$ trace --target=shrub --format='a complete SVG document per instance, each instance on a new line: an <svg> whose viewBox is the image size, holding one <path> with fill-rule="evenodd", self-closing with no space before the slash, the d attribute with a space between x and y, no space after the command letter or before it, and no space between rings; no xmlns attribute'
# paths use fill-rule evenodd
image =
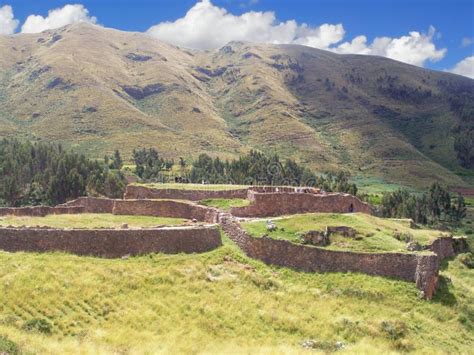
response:
<svg viewBox="0 0 474 355"><path fill-rule="evenodd" d="M52 333L52 324L48 321L45 319L43 319L34 318L24 323L23 328L24 330L32 332L36 332L48 335Z"/></svg>
<svg viewBox="0 0 474 355"><path fill-rule="evenodd" d="M18 345L4 336L0 335L0 354L15 355L20 354L20 351Z"/></svg>
<svg viewBox="0 0 474 355"><path fill-rule="evenodd" d="M407 330L406 324L404 322L400 321L382 321L380 325L380 329L383 334L388 338L393 341L395 341L405 337Z"/></svg>
<svg viewBox="0 0 474 355"><path fill-rule="evenodd" d="M400 241L408 243L409 242L413 241L414 239L412 234L408 232L407 233L399 232L394 232L393 235L394 238Z"/></svg>
<svg viewBox="0 0 474 355"><path fill-rule="evenodd" d="M474 267L474 254L472 253L463 253L465 254L460 254L458 257L460 262L470 269L473 269Z"/></svg>

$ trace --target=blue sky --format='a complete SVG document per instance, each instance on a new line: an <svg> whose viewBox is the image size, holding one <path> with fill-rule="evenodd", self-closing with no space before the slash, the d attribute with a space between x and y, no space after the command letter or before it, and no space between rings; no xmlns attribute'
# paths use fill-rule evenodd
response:
<svg viewBox="0 0 474 355"><path fill-rule="evenodd" d="M366 36L365 46L356 48L362 54L377 54L384 55L413 64L440 70L451 68L464 59L473 56L474 43L474 0L433 0L392 1L386 0L345 0L215 0L202 11L217 12L212 16L219 16L216 9L224 10L233 15L237 27L233 33L230 28L228 35L223 37L222 41L239 35L243 30L237 24L240 16L250 11L266 13L274 12L273 27L266 23L269 41L282 41L282 38L295 38L292 43L306 44L325 49L330 47L335 51L341 51L345 49L336 47L345 42L350 42L358 36ZM165 21L175 21L184 17L188 11L196 5L197 0L174 1L170 0L102 0L64 1L16 0L4 1L0 0L0 8L4 5L10 5L18 25L15 32L21 31L21 27L30 15L40 15L46 18L49 10L63 7L68 4L81 4L88 12L88 16L101 25L123 30L144 32ZM214 36L212 28L202 31L201 38L182 42L182 37L194 36L194 32L189 33L180 28L189 24L200 28L199 23L193 23L191 17L183 24L156 27L151 33L162 39L181 45L211 47L220 45L220 41L212 42L205 39ZM420 52L429 51L429 44L436 46L422 58L413 57L416 53L408 53L405 61L405 48L391 48L401 45L396 39L408 36L412 30L429 37L424 43L426 48L420 46ZM297 27L294 33L288 34L290 23L285 34L275 34L277 25L291 20L295 21ZM387 40L381 53L371 45L376 37L388 37L395 40L391 42ZM317 36L322 36L320 26L324 24L331 25L329 36L335 36L334 42L322 40ZM229 27L226 21L222 19L222 28L217 25L216 32L221 33L227 31ZM303 23L307 24L312 32L304 36L300 34L308 30L303 27ZM219 23L220 17L210 17L211 22ZM255 18L249 26L254 26L261 19ZM345 51L354 51L355 46L346 47ZM341 27L333 27L340 24L343 28L343 37L341 37Z"/></svg>

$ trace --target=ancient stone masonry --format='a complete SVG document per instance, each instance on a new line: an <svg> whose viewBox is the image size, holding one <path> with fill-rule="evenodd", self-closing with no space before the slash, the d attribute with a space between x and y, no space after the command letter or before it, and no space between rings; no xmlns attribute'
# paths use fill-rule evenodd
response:
<svg viewBox="0 0 474 355"><path fill-rule="evenodd" d="M141 255L151 253L166 253L170 254L181 253L199 253L213 250L221 245L221 238L217 226L201 226L199 227L180 227L148 229L73 229L69 230L34 228L0 228L0 249L11 252L23 251L28 252L49 252L54 251L93 256L112 258L121 257L127 255Z"/></svg>
<svg viewBox="0 0 474 355"><path fill-rule="evenodd" d="M0 208L0 216L12 215L15 216L32 216L43 217L47 215L54 214L73 214L84 213L84 208L80 206L58 206L54 207L44 206L35 206L33 207L5 208Z"/></svg>
<svg viewBox="0 0 474 355"><path fill-rule="evenodd" d="M276 187L252 187L245 189L221 191L180 190L176 189L153 189L132 185L127 188L126 199L119 200L85 197L54 207L0 208L0 216L10 214L18 216L44 216L48 214L87 213L112 213L118 215L141 215L180 218L209 223L219 223L228 236L250 257L270 264L308 272L356 272L400 279L415 283L425 298L431 298L436 289L440 263L443 259L468 250L466 238L441 237L432 242L423 253L398 253L394 252L368 253L330 250L315 246L309 246L266 237L255 238L247 234L240 225L237 217L260 217L286 215L311 212L343 213L352 212L372 213L372 207L351 195L338 193L322 193L318 190L310 188ZM59 229L37 228L0 228L0 249L8 251L24 251L39 252L56 251L104 257L120 257L126 255L140 255L148 253L191 253L211 250L221 245L220 233L216 226L200 226L145 229ZM212 198L247 198L252 202L249 206L231 209L230 213L223 213L214 208L199 205L193 201ZM309 244L319 244L320 234L339 233L349 237L357 237L357 231L347 227L329 227L323 232L314 231L308 238Z"/></svg>
<svg viewBox="0 0 474 355"><path fill-rule="evenodd" d="M116 200L114 206L113 213L117 215L140 215L155 216L179 218L194 219L205 222L214 223L217 221L218 211L212 208L202 206L189 202L169 200Z"/></svg>
<svg viewBox="0 0 474 355"><path fill-rule="evenodd" d="M194 201L198 201L206 199L230 199L237 198L246 199L248 189L232 189L219 191L203 190L170 189L157 189L134 185L128 185L123 199L173 199Z"/></svg>
<svg viewBox="0 0 474 355"><path fill-rule="evenodd" d="M360 272L366 274L397 278L408 281L415 282L425 298L431 298L436 287L439 267L438 259L435 254L395 253L368 253L336 251L294 244L288 241L271 239L266 237L260 238L251 237L242 228L236 218L229 214L221 214L219 219L222 228L237 245L250 257L261 260L268 264L287 267L308 272Z"/></svg>
<svg viewBox="0 0 474 355"><path fill-rule="evenodd" d="M467 239L464 237L460 237L446 236L437 238L429 244L428 249L435 253L438 257L438 260L441 261L447 258L452 257L460 253L467 252L469 248L468 249Z"/></svg>
<svg viewBox="0 0 474 355"><path fill-rule="evenodd" d="M374 213L370 205L361 201L352 195L339 193L320 194L308 193L296 193L282 192L260 193L249 190L248 197L251 202L250 206L231 208L231 214L238 217L266 217L301 213L316 212L340 213L359 212L370 214Z"/></svg>
<svg viewBox="0 0 474 355"><path fill-rule="evenodd" d="M79 206L84 208L84 213L113 213L114 203L115 205L115 200L106 198L82 197L71 201L59 206L64 206L68 207L75 206Z"/></svg>

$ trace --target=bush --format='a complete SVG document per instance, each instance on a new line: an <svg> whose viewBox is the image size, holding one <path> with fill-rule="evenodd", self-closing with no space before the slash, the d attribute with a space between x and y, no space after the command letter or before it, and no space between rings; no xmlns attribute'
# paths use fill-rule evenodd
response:
<svg viewBox="0 0 474 355"><path fill-rule="evenodd" d="M20 354L20 351L18 345L4 336L0 335L0 354L15 355Z"/></svg>
<svg viewBox="0 0 474 355"><path fill-rule="evenodd" d="M460 262L470 269L473 269L474 267L474 254L472 253L463 253L465 254L460 254L458 257Z"/></svg>
<svg viewBox="0 0 474 355"><path fill-rule="evenodd" d="M406 324L404 322L400 321L382 321L380 325L380 329L383 334L388 338L393 341L395 341L405 337L407 330Z"/></svg>
<svg viewBox="0 0 474 355"><path fill-rule="evenodd" d="M43 334L50 335L52 332L52 325L48 320L44 319L33 318L25 323L22 328L27 331L34 332L42 333Z"/></svg>
<svg viewBox="0 0 474 355"><path fill-rule="evenodd" d="M393 235L394 238L400 241L408 243L409 242L413 241L414 239L412 234L408 232L407 233L399 232L394 232Z"/></svg>

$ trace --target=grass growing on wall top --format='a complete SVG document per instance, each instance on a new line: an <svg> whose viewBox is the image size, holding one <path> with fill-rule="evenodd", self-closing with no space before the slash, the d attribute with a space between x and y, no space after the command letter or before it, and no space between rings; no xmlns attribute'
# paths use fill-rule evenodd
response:
<svg viewBox="0 0 474 355"><path fill-rule="evenodd" d="M469 353L474 340L472 314L474 273L456 260L446 264L441 275L452 280L443 284L440 294L431 302L420 300L414 283L350 273L312 274L271 267L245 257L237 247L226 239L223 247L208 253L196 255L157 255L119 260L112 260L56 254L0 253L0 276L2 289L0 293L0 334L14 342L25 352L57 354L72 353L155 353L159 352L188 353L303 353L302 341L313 340L315 350L326 352L341 341L345 346L344 352L382 353L405 351L424 353L450 352L455 353ZM43 319L52 326L50 335L25 330L24 325L32 319Z"/></svg>
<svg viewBox="0 0 474 355"><path fill-rule="evenodd" d="M309 214L302 214L280 218L271 219L277 225L277 230L273 232L268 232L266 226L266 219L246 222L242 224L245 230L255 237L259 237L265 234L272 238L288 240L299 243L299 235L308 231L313 230L324 231L326 226L344 226L351 227L357 230L360 240L334 235L330 236L331 244L325 248L336 250L373 251L406 251L406 242L400 241L394 238L393 234L397 232L411 234L416 241L425 244L431 240L439 236L442 232L434 230L410 228L410 224L409 220L401 220L380 218L361 213L347 214L319 213L311 213Z"/></svg>
<svg viewBox="0 0 474 355"><path fill-rule="evenodd" d="M124 223L129 225L129 227L152 227L160 225L179 225L190 221L179 218L156 217L146 216L123 216L108 214L65 214L63 215L48 215L44 217L16 216L8 216L0 217L0 226L27 226L31 227L38 226L47 226L55 228L120 228Z"/></svg>
<svg viewBox="0 0 474 355"><path fill-rule="evenodd" d="M206 206L213 207L227 211L234 207L244 207L250 205L250 201L247 199L207 199L205 200L201 200L199 203Z"/></svg>

